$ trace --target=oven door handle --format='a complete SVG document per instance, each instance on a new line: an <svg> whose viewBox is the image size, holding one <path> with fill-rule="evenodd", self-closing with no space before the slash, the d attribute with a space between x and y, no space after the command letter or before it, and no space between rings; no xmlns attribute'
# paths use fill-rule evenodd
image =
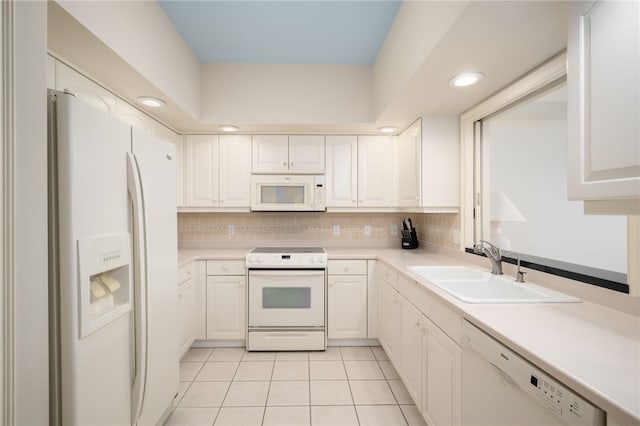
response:
<svg viewBox="0 0 640 426"><path fill-rule="evenodd" d="M324 276L326 270L322 269L317 269L313 270L305 269L280 269L276 270L249 270L249 276L280 276L284 275L289 276Z"/></svg>

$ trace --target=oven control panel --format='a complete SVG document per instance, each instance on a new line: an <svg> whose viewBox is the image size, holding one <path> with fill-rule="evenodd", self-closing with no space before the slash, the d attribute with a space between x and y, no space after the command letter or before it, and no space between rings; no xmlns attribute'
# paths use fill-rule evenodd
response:
<svg viewBox="0 0 640 426"><path fill-rule="evenodd" d="M327 253L321 253L313 254L307 253L249 253L246 257L246 266L250 268L279 268L283 267L290 268L326 268L327 264Z"/></svg>

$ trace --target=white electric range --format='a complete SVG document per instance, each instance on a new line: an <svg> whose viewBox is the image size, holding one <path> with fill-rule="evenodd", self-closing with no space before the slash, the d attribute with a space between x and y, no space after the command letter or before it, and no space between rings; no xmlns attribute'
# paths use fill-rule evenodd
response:
<svg viewBox="0 0 640 426"><path fill-rule="evenodd" d="M260 351L326 350L326 280L327 254L322 247L258 247L246 255L246 265L248 269L248 315L247 350Z"/></svg>

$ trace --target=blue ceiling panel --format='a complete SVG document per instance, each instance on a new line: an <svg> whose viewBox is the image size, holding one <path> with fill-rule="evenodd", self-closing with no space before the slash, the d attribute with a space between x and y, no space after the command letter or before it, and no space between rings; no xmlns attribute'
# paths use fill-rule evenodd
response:
<svg viewBox="0 0 640 426"><path fill-rule="evenodd" d="M332 0L248 1L244 0L222 1L159 0L159 4L198 58L202 63L267 63L290 64L373 64L401 4L401 0L373 0L340 1Z"/></svg>

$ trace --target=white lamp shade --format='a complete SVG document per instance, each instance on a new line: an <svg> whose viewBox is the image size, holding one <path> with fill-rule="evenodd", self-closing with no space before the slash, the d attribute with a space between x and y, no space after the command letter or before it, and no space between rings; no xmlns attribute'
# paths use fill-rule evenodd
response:
<svg viewBox="0 0 640 426"><path fill-rule="evenodd" d="M515 206L504 192L500 191L492 191L490 203L491 209L490 221L503 221L522 222L526 222L525 218Z"/></svg>

